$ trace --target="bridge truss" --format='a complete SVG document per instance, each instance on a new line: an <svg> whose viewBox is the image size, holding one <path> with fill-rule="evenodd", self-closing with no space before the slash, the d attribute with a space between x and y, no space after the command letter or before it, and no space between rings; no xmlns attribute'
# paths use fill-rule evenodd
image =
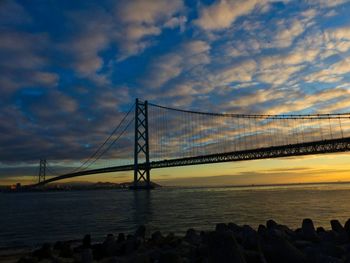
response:
<svg viewBox="0 0 350 263"><path fill-rule="evenodd" d="M114 130L93 154L79 166L68 172L60 172L58 176L46 179L42 176L45 172L44 164L40 161L40 172L41 178L37 186L64 179L80 176L103 173L127 171L134 171L133 189L151 188L150 170L159 168L228 162L271 158L275 158L328 153L345 152L350 150L350 113L293 115L232 114L191 111L166 107L138 100L135 103L125 115ZM126 160L127 164L107 165L97 168L97 163L105 158ZM133 151L133 164L127 154ZM130 114L135 109L134 117ZM116 147L117 153L112 152Z"/></svg>

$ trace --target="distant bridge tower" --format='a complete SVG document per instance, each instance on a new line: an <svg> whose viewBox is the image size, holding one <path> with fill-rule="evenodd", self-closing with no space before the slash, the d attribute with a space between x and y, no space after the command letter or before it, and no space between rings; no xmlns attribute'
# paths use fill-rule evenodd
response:
<svg viewBox="0 0 350 263"><path fill-rule="evenodd" d="M149 144L148 121L148 102L146 101L143 102L136 99L135 114L135 134L134 157L134 179L133 186L129 188L136 190L139 189L151 189L152 187L150 180L149 150Z"/></svg>
<svg viewBox="0 0 350 263"><path fill-rule="evenodd" d="M45 181L46 171L46 159L40 159L39 173L38 176L38 183Z"/></svg>

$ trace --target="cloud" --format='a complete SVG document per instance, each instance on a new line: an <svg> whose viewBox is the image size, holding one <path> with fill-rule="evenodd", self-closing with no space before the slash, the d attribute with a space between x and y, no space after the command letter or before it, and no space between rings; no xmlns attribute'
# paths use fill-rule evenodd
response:
<svg viewBox="0 0 350 263"><path fill-rule="evenodd" d="M335 6L341 5L349 2L347 1L349 0L335 0L331 1L327 0L307 0L307 1L309 4L324 8L337 7Z"/></svg>
<svg viewBox="0 0 350 263"><path fill-rule="evenodd" d="M253 76L255 72L257 65L255 61L253 60L245 60L240 63L234 64L223 68L217 71L215 75L213 76L212 77L217 86L226 85L233 82L248 82L252 81Z"/></svg>
<svg viewBox="0 0 350 263"><path fill-rule="evenodd" d="M330 50L334 50L338 52L345 52L349 50L350 48L350 27L339 27L341 28L330 29L325 32L324 37L324 41L326 45L326 48Z"/></svg>
<svg viewBox="0 0 350 263"><path fill-rule="evenodd" d="M26 23L28 24L32 22L32 19L25 9L19 4L18 5L15 1L9 0L3 0L1 1L0 2L0 23L2 26L7 25L5 26L14 25L18 25Z"/></svg>
<svg viewBox="0 0 350 263"><path fill-rule="evenodd" d="M22 87L35 86L52 87L58 84L59 77L56 73L48 71L47 67L51 64L47 58L44 50L49 47L50 42L46 34L38 34L23 32L13 32L4 30L0 32L2 40L0 44L0 78L1 92L3 96L11 94L15 91Z"/></svg>
<svg viewBox="0 0 350 263"><path fill-rule="evenodd" d="M234 21L239 17L251 13L256 7L260 2L256 0L237 1L231 0L219 0L208 6L201 6L199 10L199 15L198 19L194 20L194 24L201 28L205 30L220 30L224 29L229 28Z"/></svg>
<svg viewBox="0 0 350 263"><path fill-rule="evenodd" d="M350 72L350 57L341 60L331 65L327 68L311 74L305 77L306 82L323 82L330 83L337 82L341 81L344 77L344 74L346 74Z"/></svg>
<svg viewBox="0 0 350 263"><path fill-rule="evenodd" d="M175 0L170 3L163 1L146 1L139 0L135 1L119 1L109 6L109 11L98 5L85 10L73 11L68 12L68 17L76 30L68 39L59 45L61 49L72 57L71 68L75 71L82 77L88 78L98 84L103 85L109 84L109 79L112 68L116 61L110 58L103 58L100 53L112 47L117 46L117 52L110 55L115 57L119 61L124 60L131 56L134 56L142 52L148 47L155 43L151 38L161 34L164 28L174 28L179 27L184 28L187 18L179 14L183 7L181 0Z"/></svg>
<svg viewBox="0 0 350 263"><path fill-rule="evenodd" d="M138 54L151 44L147 37L160 35L163 28L174 28L178 26L183 29L186 19L183 15L178 15L183 8L183 4L181 0L167 1L158 0L154 1L147 1L138 0L134 1L119 1L115 8L114 12L120 26L118 28L114 33L119 45L121 52L119 59L124 59L129 56Z"/></svg>
<svg viewBox="0 0 350 263"><path fill-rule="evenodd" d="M207 43L203 41L198 40L196 41L189 41L184 43L177 47L175 51L169 53L161 56L153 60L148 69L146 75L142 81L141 81L145 87L150 88L156 89L161 87L169 81L179 76L184 72L192 71L194 67L210 63L210 59L209 55L210 47Z"/></svg>
<svg viewBox="0 0 350 263"><path fill-rule="evenodd" d="M305 25L298 20L296 20L287 25L283 25L285 24L279 25L279 29L277 34L275 36L274 40L274 44L278 47L282 48L289 47L292 43L294 39L303 33L305 29Z"/></svg>

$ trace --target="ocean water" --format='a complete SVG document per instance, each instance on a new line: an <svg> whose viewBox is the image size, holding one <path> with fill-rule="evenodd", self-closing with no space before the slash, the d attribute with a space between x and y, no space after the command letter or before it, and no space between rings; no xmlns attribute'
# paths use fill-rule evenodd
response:
<svg viewBox="0 0 350 263"><path fill-rule="evenodd" d="M20 193L16 194L0 193L0 247L34 246L46 242L53 242L59 240L81 239L85 234L91 234L93 241L99 241L109 233L131 233L141 224L145 225L150 233L156 230L160 230L165 233L170 232L183 233L189 228L194 228L200 230L209 230L214 228L216 223L223 222L233 222L237 224L249 224L254 228L270 219L294 228L300 227L303 218L312 218L316 226L330 227L329 220L338 218L343 224L350 216L350 184L332 184L330 185L312 185L249 187L185 188L162 188L151 191L107 190L31 193Z"/></svg>

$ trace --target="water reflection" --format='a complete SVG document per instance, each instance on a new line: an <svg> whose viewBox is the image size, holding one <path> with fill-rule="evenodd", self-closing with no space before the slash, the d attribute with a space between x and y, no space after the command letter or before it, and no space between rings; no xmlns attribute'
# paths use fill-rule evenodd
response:
<svg viewBox="0 0 350 263"><path fill-rule="evenodd" d="M153 217L152 196L152 191L149 191L146 190L142 191L132 191L132 197L133 199L131 203L132 205L132 220L133 224L137 226L140 225L149 225L151 221L152 223Z"/></svg>

